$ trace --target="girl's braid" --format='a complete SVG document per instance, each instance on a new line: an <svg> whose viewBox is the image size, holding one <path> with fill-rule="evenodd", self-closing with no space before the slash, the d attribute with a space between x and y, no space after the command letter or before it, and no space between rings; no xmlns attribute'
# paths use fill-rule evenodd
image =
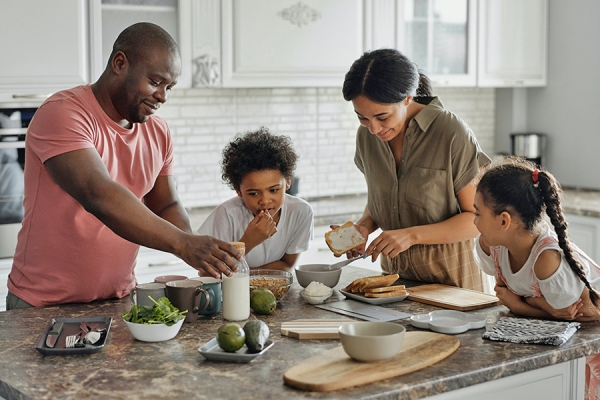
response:
<svg viewBox="0 0 600 400"><path fill-rule="evenodd" d="M585 275L584 270L578 258L574 257L574 253L568 238L567 227L567 223L564 217L563 209L560 200L560 188L558 182L550 175L544 171L540 170L538 174L539 184L539 188L546 207L546 212L550 219L558 238L559 245L563 252L566 260L574 273L576 274L589 290L590 299L596 308L600 308L600 296L591 286Z"/></svg>

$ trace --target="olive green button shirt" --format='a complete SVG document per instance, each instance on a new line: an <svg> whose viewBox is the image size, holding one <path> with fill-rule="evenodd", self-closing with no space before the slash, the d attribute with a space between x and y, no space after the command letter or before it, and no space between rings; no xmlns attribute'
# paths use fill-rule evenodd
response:
<svg viewBox="0 0 600 400"><path fill-rule="evenodd" d="M491 161L482 151L470 127L456 115L444 109L443 105L437 97L433 97L429 104L410 120L405 134L401 160L397 170L393 155L388 143L379 139L362 126L357 130L355 163L366 179L368 191L368 209L375 223L383 230L392 230L441 222L461 212L456 195L478 175L480 168ZM474 262L472 254L473 240L461 244L431 245L415 245L393 260L382 257L382 268L388 273L398 273L406 279L415 279L481 289L480 271ZM458 275L450 271L457 268ZM441 254L429 254L440 250ZM465 267L468 271L459 271Z"/></svg>

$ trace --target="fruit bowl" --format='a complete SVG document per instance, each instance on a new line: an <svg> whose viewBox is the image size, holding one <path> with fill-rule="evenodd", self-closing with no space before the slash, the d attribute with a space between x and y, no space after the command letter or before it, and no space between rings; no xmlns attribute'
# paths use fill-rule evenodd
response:
<svg viewBox="0 0 600 400"><path fill-rule="evenodd" d="M259 287L268 289L274 294L277 301L279 302L287 293L293 281L293 275L289 272L280 270L262 269L256 269L254 270L250 270L250 290L252 290Z"/></svg>
<svg viewBox="0 0 600 400"><path fill-rule="evenodd" d="M133 337L139 341L150 342L166 341L175 337L178 333L184 321L183 319L168 327L166 324L147 324L133 323L125 320L124 321Z"/></svg>

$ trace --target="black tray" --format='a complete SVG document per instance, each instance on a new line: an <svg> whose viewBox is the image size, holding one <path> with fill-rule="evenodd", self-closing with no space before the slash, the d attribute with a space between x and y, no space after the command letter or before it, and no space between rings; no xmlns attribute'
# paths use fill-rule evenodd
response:
<svg viewBox="0 0 600 400"><path fill-rule="evenodd" d="M44 331L41 335L36 345L36 349L41 353L45 355L63 355L86 354L96 353L102 349L106 342L112 321L112 317L105 317L62 318L54 318L50 320ZM98 323L107 330L102 333L100 340L93 345L87 344L83 347L65 348L65 338L70 335L76 335L80 330L80 324L84 321L90 323ZM57 340L56 344L53 348L47 347L45 343L48 333L55 322L63 322L63 329Z"/></svg>

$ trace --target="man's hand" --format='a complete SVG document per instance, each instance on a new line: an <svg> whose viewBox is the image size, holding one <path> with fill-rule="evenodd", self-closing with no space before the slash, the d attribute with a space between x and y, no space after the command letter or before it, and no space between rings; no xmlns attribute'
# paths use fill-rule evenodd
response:
<svg viewBox="0 0 600 400"><path fill-rule="evenodd" d="M237 251L233 245L210 236L189 235L188 243L184 252L181 256L183 260L194 268L200 271L201 276L212 276L221 280L221 273L231 277L232 272L237 272L237 266L236 259L241 260L241 254Z"/></svg>

